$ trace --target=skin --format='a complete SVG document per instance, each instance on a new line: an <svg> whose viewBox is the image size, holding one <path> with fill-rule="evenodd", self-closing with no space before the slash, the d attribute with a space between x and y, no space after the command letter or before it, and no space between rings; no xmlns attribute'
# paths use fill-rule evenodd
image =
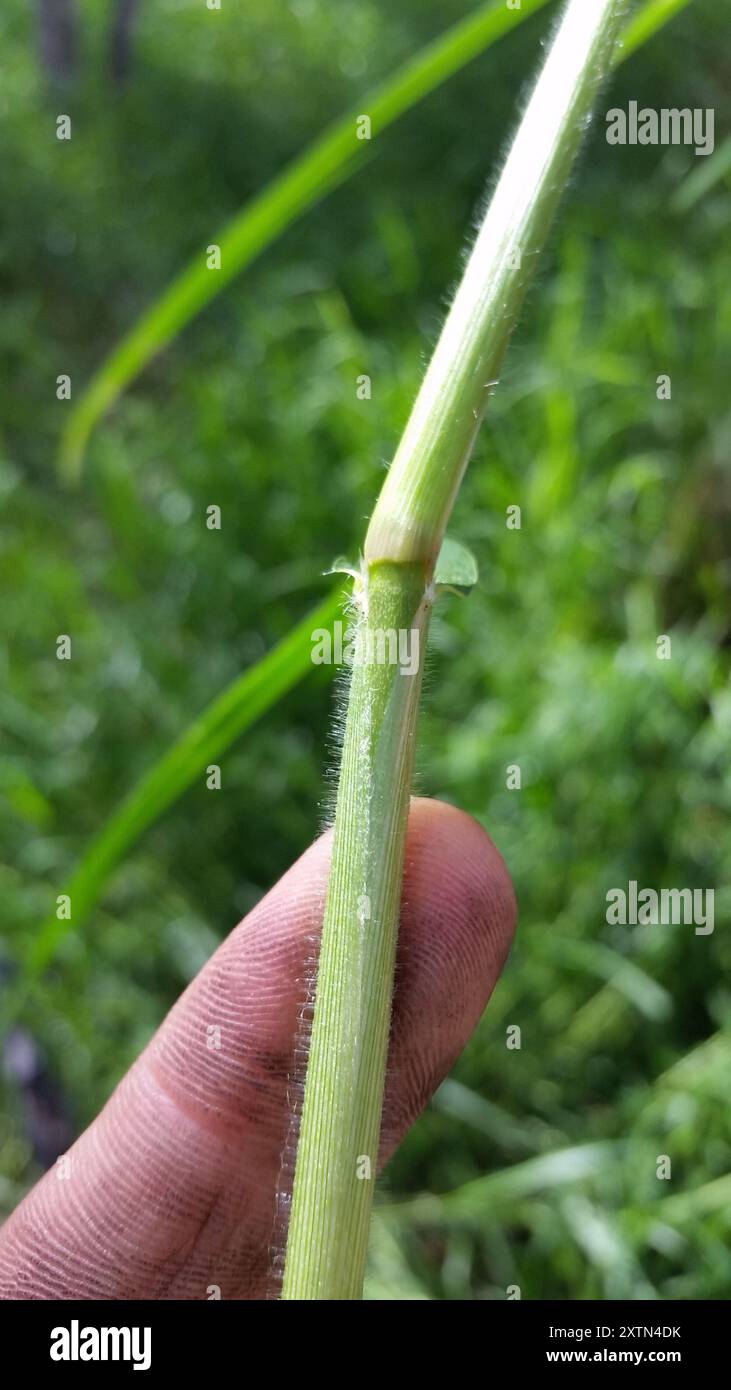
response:
<svg viewBox="0 0 731 1390"><path fill-rule="evenodd" d="M32 1190L0 1230L0 1298L9 1299L207 1299L215 1285L225 1299L260 1299L277 1295L272 1251L281 1255L285 1237L278 1193L286 1184L293 1148L289 1126L297 1064L293 1055L321 922L330 853L330 833L316 841L224 942L182 996L99 1115L68 1152L68 1178L62 1180L58 1164ZM385 1163L451 1067L478 1022L507 956L515 925L515 897L505 865L483 829L464 813L441 803L416 799L411 806L380 1161ZM210 1047L209 1028L220 1028L220 1048Z"/></svg>

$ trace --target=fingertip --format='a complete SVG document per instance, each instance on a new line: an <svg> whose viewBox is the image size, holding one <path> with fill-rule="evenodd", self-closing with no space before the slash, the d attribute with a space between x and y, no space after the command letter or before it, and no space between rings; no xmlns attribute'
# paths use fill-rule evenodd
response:
<svg viewBox="0 0 731 1390"><path fill-rule="evenodd" d="M500 853L481 825L468 814L446 803L417 798L412 805L409 823L384 1124L384 1155L397 1143L434 1092L477 1026L507 957L514 934L517 913L516 900L510 876Z"/></svg>
<svg viewBox="0 0 731 1390"><path fill-rule="evenodd" d="M426 901L433 900L446 911L449 920L463 919L470 922L475 930L484 929L497 949L507 954L515 932L517 917L517 902L511 878L501 854L483 826L471 815L452 804L427 798L413 798L411 806L406 858L405 897L424 895Z"/></svg>

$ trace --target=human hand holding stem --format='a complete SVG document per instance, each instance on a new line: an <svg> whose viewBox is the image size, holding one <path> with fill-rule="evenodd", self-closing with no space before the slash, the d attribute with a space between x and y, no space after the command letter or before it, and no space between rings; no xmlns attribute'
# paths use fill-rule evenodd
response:
<svg viewBox="0 0 731 1390"><path fill-rule="evenodd" d="M229 1300L273 1298L278 1293L279 1215L282 1161L290 1130L291 1079L294 1072L303 982L321 921L333 839L330 831L316 841L223 943L194 979L95 1120L58 1164L41 1179L0 1229L0 1299L97 1300ZM484 831L465 813L435 801L415 800L411 806L398 957L398 986L394 1001L380 1158L384 1163L427 1102L477 1024L507 953L515 919L515 901L505 866Z"/></svg>

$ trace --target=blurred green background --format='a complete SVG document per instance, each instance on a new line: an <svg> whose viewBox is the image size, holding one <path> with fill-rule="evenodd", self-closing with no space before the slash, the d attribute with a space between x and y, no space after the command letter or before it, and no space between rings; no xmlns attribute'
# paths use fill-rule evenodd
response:
<svg viewBox="0 0 731 1390"><path fill-rule="evenodd" d="M717 149L729 127L724 16L710 0L697 0L616 73L528 301L451 527L477 554L482 582L469 601L445 600L436 616L420 742L418 790L460 804L486 825L509 865L520 901L520 932L507 970L467 1051L388 1169L373 1236L371 1297L499 1300L516 1284L525 1298L722 1298L731 1290L731 1009L729 916L729 594L731 294L728 248L731 181L722 168L704 191L692 149L607 147L603 111L614 105L715 107ZM110 5L81 4L82 62L75 81L55 86L38 61L37 14L10 0L0 20L3 59L0 264L2 669L0 683L3 958L22 981L27 948L90 840L133 784L218 691L291 629L332 582L320 577L337 552L356 556L370 508L413 397L488 178L493 178L556 7L531 17L373 143L373 158L266 252L145 372L93 435L79 492L58 487L54 460L67 403L56 400L56 375L71 374L74 396L121 334L227 217L363 92L471 7L463 0L274 0L207 11L201 0L156 0L139 7L128 81L115 85L106 73ZM216 944L318 832L330 795L332 688L317 667L222 758L223 790L210 793L202 776L126 857L86 924L68 935L24 1013L74 1131L85 1125ZM702 938L690 926L608 927L605 893L633 878L642 886L715 888L716 931ZM0 1095L0 1207L10 1210L37 1175L22 1084L8 1076ZM55 140L57 112L72 114L72 141ZM72 634L73 660L56 661L57 634ZM672 661L657 661L657 635L672 635ZM205 508L222 506L222 531L206 530ZM506 789L506 767L521 765L522 790ZM356 399L355 378L369 373L372 400ZM506 507L522 507L522 530L506 529ZM672 1157L672 1179L657 1180L657 1155ZM523 1048L506 1050L506 1028L518 1024ZM661 373L672 377L672 400L656 399Z"/></svg>

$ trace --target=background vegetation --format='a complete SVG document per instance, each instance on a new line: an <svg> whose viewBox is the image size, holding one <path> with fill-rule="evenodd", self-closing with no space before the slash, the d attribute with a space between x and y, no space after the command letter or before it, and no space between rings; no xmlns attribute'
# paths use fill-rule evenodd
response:
<svg viewBox="0 0 731 1390"><path fill-rule="evenodd" d="M500 1299L516 1283L525 1298L716 1298L729 1294L731 1014L728 863L731 852L729 483L731 292L727 247L731 186L723 149L714 166L684 148L608 148L600 116L512 349L451 528L476 551L483 578L469 602L448 601L437 616L420 748L419 790L461 804L487 826L512 870L522 913L518 944L484 1021L450 1078L391 1164L373 1242L371 1297ZM195 250L321 128L408 55L470 9L464 1L280 0L210 12L197 0L161 0L141 8L130 80L116 88L106 75L107 5L83 4L83 68L77 83L55 90L38 66L34 12L13 0L0 20L4 69L0 179L2 595L5 636L0 684L3 954L5 982L23 980L33 939L91 838L139 777L222 688L284 635L326 591L333 552L356 554L368 512L406 415L472 218L498 160L554 7L533 16L383 135L366 166L286 234L155 362L92 437L80 492L59 488L53 462L67 404L56 399L56 375L69 372L76 394L106 352ZM221 759L223 790L209 793L202 776L126 857L86 924L68 934L22 1019L49 1061L44 1103L76 1130L87 1124L177 995L221 939L317 833L327 798L332 694L323 668L316 668ZM709 0L697 0L617 73L607 105L715 107L717 148L729 124L723 17ZM632 878L642 885L716 888L716 932L702 938L689 927L608 928L604 894ZM11 1074L0 1093L0 1204L9 1211L38 1173L30 1091ZM55 140L56 112L72 114L73 140ZM73 661L55 660L57 634L72 634ZM506 790L506 766L521 764L523 790ZM507 1025L521 1025L522 1050L505 1051ZM672 635L672 661L656 660L659 633ZM672 1180L656 1179L657 1154L672 1156ZM372 400L356 399L355 377L372 376ZM205 529L209 504L223 508L221 532ZM508 505L522 506L522 530L505 529ZM672 400L656 399L658 374L671 375Z"/></svg>

